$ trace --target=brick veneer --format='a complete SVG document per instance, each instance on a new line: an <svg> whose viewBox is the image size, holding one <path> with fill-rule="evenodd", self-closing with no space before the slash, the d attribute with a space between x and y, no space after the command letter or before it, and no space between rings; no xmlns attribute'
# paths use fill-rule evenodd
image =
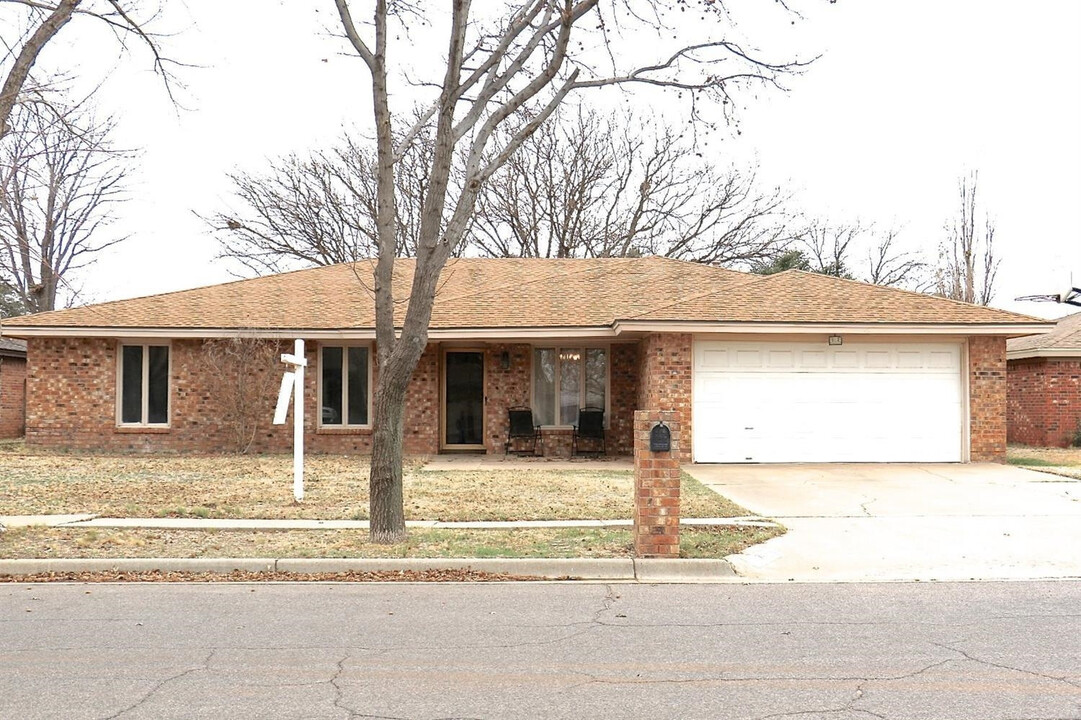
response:
<svg viewBox="0 0 1081 720"><path fill-rule="evenodd" d="M975 462L1003 462L1006 456L1007 429L1006 416L1007 390L1006 343L1005 338L990 336L973 336L968 339L970 426L970 459Z"/></svg>
<svg viewBox="0 0 1081 720"><path fill-rule="evenodd" d="M1081 358L1027 358L1008 361L1007 388L1007 438L1009 442L1029 445L1066 447L1071 445L1081 425Z"/></svg>
<svg viewBox="0 0 1081 720"><path fill-rule="evenodd" d="M27 414L26 427L27 442L36 446L104 451L149 451L220 452L233 448L227 426L222 422L219 404L199 381L201 340L174 340L171 345L170 409L171 423L169 429L116 427L116 367L117 341L108 339L34 338L28 342ZM433 345L422 356L407 392L404 438L404 450L410 454L430 454L438 451L438 355ZM370 429L317 429L317 342L307 343L309 369L306 375L305 401L306 449L315 453L370 452ZM269 425L278 385L275 381L266 399L266 424L260 428L252 445L253 452L288 452L292 445L291 416L286 426ZM280 375L283 366L276 363L260 371ZM282 343L283 351L291 347L291 343Z"/></svg>
<svg viewBox="0 0 1081 720"><path fill-rule="evenodd" d="M172 425L167 429L116 428L115 414L116 392L116 340L94 338L32 338L28 348L29 372L26 383L26 434L29 444L48 447L114 451L158 451L221 452L233 447L217 403L199 380L201 340L173 340L170 396ZM611 344L608 454L626 454L633 450L633 410L670 411L683 432L677 459L689 463L691 456L692 337L688 334L657 333L635 343ZM1004 461L1007 434L1005 341L1001 338L976 336L969 339L969 383L972 461ZM487 452L502 453L507 431L507 407L530 403L532 349L528 344L493 344L485 349L487 411L484 444ZM433 454L439 452L440 350L434 343L426 349L410 382L406 404L404 447L407 454ZM370 429L316 429L317 346L315 341L308 343L309 369L306 388L307 449L312 452L370 452ZM262 426L251 448L256 452L287 452L291 447L291 426ZM568 432L548 432L541 445L548 454L566 454L570 448ZM510 354L510 366L505 371L500 360L504 350ZM266 418L272 414L274 397L267 395ZM278 375L282 369L277 363L263 371Z"/></svg>
<svg viewBox="0 0 1081 720"><path fill-rule="evenodd" d="M116 427L116 369L117 341L111 339L33 338L28 345L32 372L28 379L27 440L34 446L109 451L221 452L230 450L233 442L219 406L200 381L202 340L174 340L171 344L170 428L166 429ZM485 349L485 446L488 453L503 453L508 427L508 407L530 404L532 346L519 344L492 344ZM440 347L431 343L422 357L407 390L404 445L407 454L425 455L439 452L440 412ZM630 454L633 442L632 415L638 396L638 348L636 344L615 344L610 351L611 395L607 449L609 454ZM306 450L315 453L370 452L370 429L317 428L318 342L309 340L305 398ZM291 425L276 427L267 422L260 428L250 450L254 452L289 452L292 442ZM547 455L570 455L571 431L558 429L547 431L539 449ZM266 418L271 417L278 385L275 379L266 400ZM283 366L276 363L260 371L280 375ZM509 368L502 368L502 352L509 352ZM291 351L291 343L282 342L282 352Z"/></svg>
<svg viewBox="0 0 1081 720"><path fill-rule="evenodd" d="M691 461L691 428L692 367L693 361L691 334L665 333L649 335L641 342L637 407L641 410L672 410L682 429L685 441L680 444L679 459L685 462Z"/></svg>
<svg viewBox="0 0 1081 720"><path fill-rule="evenodd" d="M25 358L2 356L0 360L0 438L15 438L20 437L24 434L25 426L25 385L27 364Z"/></svg>
<svg viewBox="0 0 1081 720"><path fill-rule="evenodd" d="M669 411L635 411L634 416L634 456L635 498L633 531L636 555L640 557L656 557L679 558L680 533L680 453L681 431L678 413ZM655 453L649 450L652 427L662 420L669 426L671 437L671 452Z"/></svg>

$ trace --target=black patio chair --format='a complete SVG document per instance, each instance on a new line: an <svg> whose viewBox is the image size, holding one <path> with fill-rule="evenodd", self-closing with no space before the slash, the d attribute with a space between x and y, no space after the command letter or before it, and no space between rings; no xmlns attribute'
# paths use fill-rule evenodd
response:
<svg viewBox="0 0 1081 720"><path fill-rule="evenodd" d="M528 454L536 455L536 444L540 434L540 426L534 424L532 410L528 407L514 407L509 409L509 426L508 437L505 448L505 453ZM522 447L513 450L514 442L518 440Z"/></svg>
<svg viewBox="0 0 1081 720"><path fill-rule="evenodd" d="M597 455L602 455L606 453L605 446L604 409L594 407L586 407L579 410L578 422L574 427L572 446L572 454L578 454L583 451L581 447L581 441L586 440L586 445L590 445L594 448L584 452L591 452Z"/></svg>

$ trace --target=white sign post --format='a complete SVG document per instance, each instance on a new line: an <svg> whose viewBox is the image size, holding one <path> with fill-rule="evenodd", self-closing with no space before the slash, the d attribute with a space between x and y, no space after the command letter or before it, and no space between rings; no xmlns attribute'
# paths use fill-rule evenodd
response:
<svg viewBox="0 0 1081 720"><path fill-rule="evenodd" d="M294 475L293 490L296 501L303 501L304 423L304 404L303 400L304 370L307 364L303 339L295 339L294 354L281 354L281 361L291 368L285 372L283 376L273 421L277 426L285 423L291 396L293 401L294 415Z"/></svg>

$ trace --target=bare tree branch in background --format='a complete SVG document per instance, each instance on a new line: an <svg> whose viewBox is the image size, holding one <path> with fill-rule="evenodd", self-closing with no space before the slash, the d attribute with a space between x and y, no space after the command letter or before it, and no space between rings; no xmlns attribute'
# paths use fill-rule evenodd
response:
<svg viewBox="0 0 1081 720"><path fill-rule="evenodd" d="M891 229L882 234L872 226L864 226L859 223L833 223L816 219L797 232L794 243L773 258L755 263L751 271L761 274L771 274L791 269L796 269L876 284L924 292L930 287L926 263L917 252L907 251L898 246L899 231Z"/></svg>
<svg viewBox="0 0 1081 720"><path fill-rule="evenodd" d="M123 185L131 155L116 149L110 138L113 125L111 120L97 121L88 111L75 109L58 115L40 112L41 107L18 107L11 118L11 130L0 146L0 282L12 287L29 313L55 309L61 285L70 286L71 274L93 262L98 253L125 238L109 233L113 206L124 199ZM57 110L56 102L48 110Z"/></svg>
<svg viewBox="0 0 1081 720"><path fill-rule="evenodd" d="M984 211L982 224L979 219L980 212L977 200L978 172L974 171L959 181L959 205L957 217L946 224L946 239L940 244L938 263L935 273L935 294L957 300L988 306L994 296L994 286L1001 260L996 256L994 246L995 224Z"/></svg>
<svg viewBox="0 0 1081 720"><path fill-rule="evenodd" d="M564 114L538 129L491 179L477 201L475 224L467 242L493 257L611 257L658 255L718 265L744 265L773 255L790 241L783 207L788 198L778 189L759 191L754 173L715 165L669 127L642 123L632 116L604 116L581 108L576 115Z"/></svg>
<svg viewBox="0 0 1081 720"><path fill-rule="evenodd" d="M150 30L159 14L159 8L133 0L0 0L0 75L3 79L0 89L0 140L9 132L9 120L15 106L21 102L50 102L47 91L52 83L39 83L34 81L32 73L42 51L70 21L84 17L100 23L113 32L122 49L127 50L130 40L134 39L150 52L155 70L160 76L171 99L176 81L173 69L182 64L163 55L160 43L162 36ZM65 76L65 68L47 74L51 76L56 72Z"/></svg>
<svg viewBox="0 0 1081 720"><path fill-rule="evenodd" d="M873 284L903 288L919 292L927 292L933 285L928 275L928 263L924 261L919 253L897 249L895 243L899 233L894 229L890 229L871 247L867 249L866 260L866 271L858 277Z"/></svg>
<svg viewBox="0 0 1081 720"><path fill-rule="evenodd" d="M233 259L256 274L276 273L291 267L328 265L373 257L377 255L375 153L371 145L351 134L344 134L330 149L314 151L308 158L294 155L272 162L268 170L257 173L240 171L229 174L237 207L208 216L200 216L217 235L222 248L221 257ZM411 256L415 251L427 165L431 157L431 146L423 137L416 139L399 162L396 193L398 256Z"/></svg>
<svg viewBox="0 0 1081 720"><path fill-rule="evenodd" d="M424 102L420 114L403 114L392 107L400 74L399 56L409 59L409 10L420 6L400 0L378 0L364 6L370 22L355 24L350 0L335 0L345 38L366 67L372 89L372 114L376 136L376 230L378 258L373 268L378 376L374 395L370 490L370 538L376 542L397 542L405 538L402 486L403 407L407 386L428 341L428 327L441 273L448 259L460 250L485 184L552 115L572 91L601 87L636 86L673 89L688 94L692 112L705 105L727 106L732 93L749 85L778 85L780 77L801 69L800 63L771 63L732 40L733 27L722 2L674 0L604 3L599 0L527 0L485 5L473 14L470 0L452 0L445 9L427 3L423 9L446 28L445 62L417 70L416 87L437 88L437 95ZM422 131L432 138L431 159L425 177L412 283L400 331L395 326L394 264L399 246L396 199L398 164L406 149ZM702 15L690 22L688 8Z"/></svg>

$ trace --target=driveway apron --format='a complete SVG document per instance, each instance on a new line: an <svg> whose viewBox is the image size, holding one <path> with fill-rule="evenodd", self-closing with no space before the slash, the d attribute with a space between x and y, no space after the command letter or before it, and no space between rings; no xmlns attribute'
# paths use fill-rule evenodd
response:
<svg viewBox="0 0 1081 720"><path fill-rule="evenodd" d="M787 534L728 558L743 577L773 581L937 580L1057 578L1081 576L1081 481L1004 465L974 463L970 464L694 465L683 468L702 483L756 513L778 520L790 530Z"/></svg>

